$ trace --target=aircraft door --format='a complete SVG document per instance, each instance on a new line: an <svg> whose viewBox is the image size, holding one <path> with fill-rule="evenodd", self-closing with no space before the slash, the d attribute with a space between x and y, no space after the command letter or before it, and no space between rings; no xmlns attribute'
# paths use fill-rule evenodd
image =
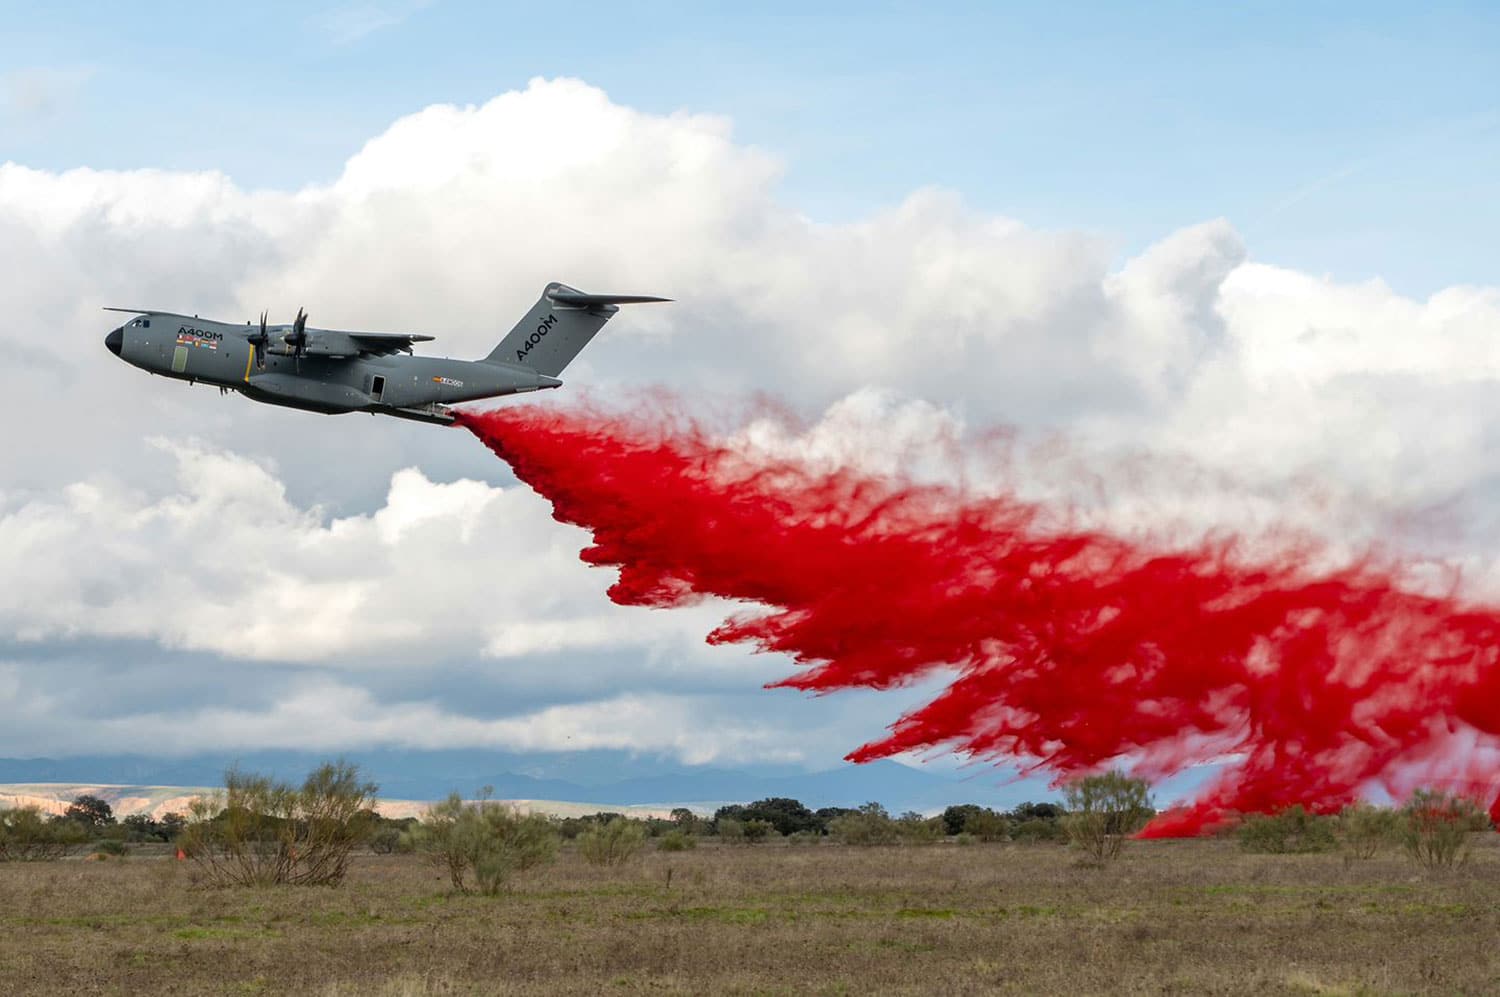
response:
<svg viewBox="0 0 1500 997"><path fill-rule="evenodd" d="M369 389L369 393L372 399L378 402L382 400L383 394L385 387L385 376L376 374L372 376Z"/></svg>

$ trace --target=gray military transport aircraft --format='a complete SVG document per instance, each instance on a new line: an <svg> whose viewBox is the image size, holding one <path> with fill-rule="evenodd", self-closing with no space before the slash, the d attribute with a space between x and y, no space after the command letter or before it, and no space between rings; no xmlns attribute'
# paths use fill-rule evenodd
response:
<svg viewBox="0 0 1500 997"><path fill-rule="evenodd" d="M105 308L137 316L104 337L107 348L123 360L148 372L237 391L257 401L329 414L362 411L445 425L456 420L449 404L562 386L557 377L623 304L670 301L652 296L589 294L557 282L548 284L538 302L485 359L475 361L413 356L412 344L435 339L429 335L350 332L310 328L301 309L292 325L268 325L263 312L258 326L237 325L153 310Z"/></svg>

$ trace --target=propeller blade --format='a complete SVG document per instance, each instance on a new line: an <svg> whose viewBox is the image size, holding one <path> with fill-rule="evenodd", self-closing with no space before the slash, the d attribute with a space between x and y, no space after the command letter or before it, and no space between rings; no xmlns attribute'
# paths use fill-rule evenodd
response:
<svg viewBox="0 0 1500 997"><path fill-rule="evenodd" d="M305 350L306 340L306 323L308 316L304 309L299 307L292 331L288 338L288 343L293 346L294 357L300 358Z"/></svg>

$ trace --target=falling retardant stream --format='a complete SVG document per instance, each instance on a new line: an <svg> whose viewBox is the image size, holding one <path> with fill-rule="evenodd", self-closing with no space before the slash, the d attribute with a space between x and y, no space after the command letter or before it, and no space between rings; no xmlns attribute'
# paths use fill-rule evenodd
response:
<svg viewBox="0 0 1500 997"><path fill-rule="evenodd" d="M1394 567L1360 563L1317 574L1295 553L1251 561L1223 538L1159 550L1096 530L1047 526L1060 520L1034 501L755 454L681 416L580 406L526 405L460 415L460 421L553 506L555 518L593 533L582 560L620 572L608 595L624 606L673 607L716 596L761 607L729 618L707 637L712 644L744 643L788 655L802 667L776 685L822 693L851 688L888 689L935 675L952 676L945 690L847 757L858 763L906 752L951 751L1065 779L1121 764L1154 781L1209 762L1219 770L1192 802L1159 815L1144 836L1205 834L1235 813L1272 812L1296 803L1330 813L1378 786L1399 797L1419 785L1433 785L1481 796L1500 819L1500 610L1402 587Z"/></svg>

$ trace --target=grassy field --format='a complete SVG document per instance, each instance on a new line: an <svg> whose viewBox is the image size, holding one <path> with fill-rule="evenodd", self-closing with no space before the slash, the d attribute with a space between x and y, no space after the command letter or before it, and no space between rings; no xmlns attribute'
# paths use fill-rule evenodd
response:
<svg viewBox="0 0 1500 997"><path fill-rule="evenodd" d="M1001 845L857 848L831 846L703 847L687 853L651 853L620 869L596 869L565 849L557 864L518 877L509 896L453 896L438 872L411 856L361 856L340 889L211 889L194 884L191 864L140 856L118 861L0 864L0 992L426 994L471 993L1082 993L1355 994L1500 992L1500 840L1488 833L1464 870L1424 873L1397 854L1347 865L1338 855L1248 856L1226 841L1134 843L1110 869L1085 869L1061 846Z"/></svg>

